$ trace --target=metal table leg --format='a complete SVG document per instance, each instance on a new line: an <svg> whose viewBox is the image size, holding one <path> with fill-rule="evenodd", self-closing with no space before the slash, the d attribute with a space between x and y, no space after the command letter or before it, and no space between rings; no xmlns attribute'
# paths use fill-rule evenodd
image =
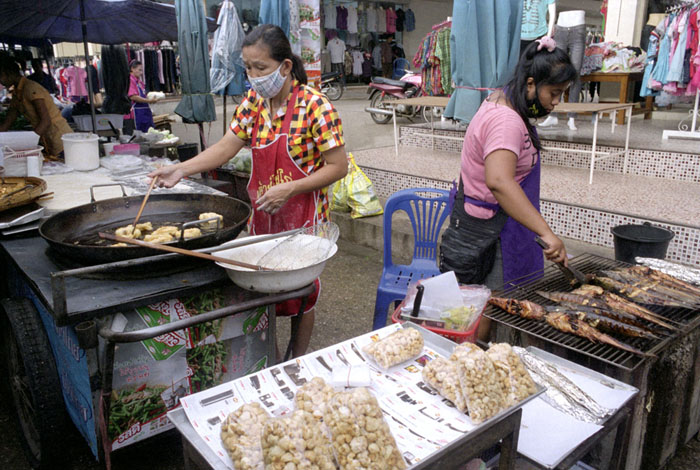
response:
<svg viewBox="0 0 700 470"><path fill-rule="evenodd" d="M395 106L392 106L392 115L394 132L395 152L396 156L400 155L399 154L398 149L398 140L399 142L397 131L396 114L396 110Z"/></svg>
<svg viewBox="0 0 700 470"><path fill-rule="evenodd" d="M597 134L598 128L599 112L593 112L594 120L594 127L592 145L591 157L589 179L589 184L592 184L593 174L595 163L596 156Z"/></svg>
<svg viewBox="0 0 700 470"><path fill-rule="evenodd" d="M632 114L632 107L628 107L626 111L627 119L627 123L626 138L624 152L624 157L623 174L627 174L628 162L628 155L629 141L631 124Z"/></svg>

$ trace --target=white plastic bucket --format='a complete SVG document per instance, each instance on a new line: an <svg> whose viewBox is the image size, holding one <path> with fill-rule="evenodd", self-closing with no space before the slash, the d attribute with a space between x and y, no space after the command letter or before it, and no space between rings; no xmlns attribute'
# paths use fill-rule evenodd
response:
<svg viewBox="0 0 700 470"><path fill-rule="evenodd" d="M62 136L63 145L64 145L65 164L74 169L80 171L90 171L98 168L100 164L99 153L98 136L90 133L70 133Z"/></svg>

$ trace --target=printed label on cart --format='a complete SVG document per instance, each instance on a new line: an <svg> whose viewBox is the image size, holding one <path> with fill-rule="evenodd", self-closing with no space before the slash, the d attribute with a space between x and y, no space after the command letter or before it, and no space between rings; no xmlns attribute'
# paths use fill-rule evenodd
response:
<svg viewBox="0 0 700 470"><path fill-rule="evenodd" d="M190 316L184 304L179 299L172 299L170 300L137 308L136 311L145 324L149 327L157 326L167 324L171 322L186 318ZM154 360L164 360L169 358L179 350L188 345L188 339L182 330L179 330L154 337L141 342Z"/></svg>

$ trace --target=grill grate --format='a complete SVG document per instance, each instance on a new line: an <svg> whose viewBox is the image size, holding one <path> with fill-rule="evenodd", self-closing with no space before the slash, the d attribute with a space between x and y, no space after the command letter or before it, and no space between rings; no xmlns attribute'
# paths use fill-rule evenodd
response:
<svg viewBox="0 0 700 470"><path fill-rule="evenodd" d="M646 359L633 354L605 344L594 343L584 338L558 331L546 323L511 315L496 307L488 305L484 313L489 318L502 324L538 338L621 368L632 371ZM529 300L542 305L556 305L555 303L539 296L535 291L569 291L573 290L568 280L554 264L541 271L544 277L518 285L517 280L505 285L501 296L523 300ZM585 274L595 273L601 270L630 266L626 263L590 254L586 254L570 259L569 263ZM689 328L691 321L697 317L698 311L680 308L673 308L644 305L649 309L663 316L682 330ZM633 338L614 336L644 352L654 354L661 350L672 337L672 333L659 339Z"/></svg>

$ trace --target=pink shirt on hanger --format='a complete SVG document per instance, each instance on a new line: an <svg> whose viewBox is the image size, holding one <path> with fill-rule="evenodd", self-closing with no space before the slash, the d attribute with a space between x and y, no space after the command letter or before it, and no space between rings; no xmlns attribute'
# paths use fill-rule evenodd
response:
<svg viewBox="0 0 700 470"><path fill-rule="evenodd" d="M396 33L396 20L397 16L393 8L386 8L386 33Z"/></svg>

